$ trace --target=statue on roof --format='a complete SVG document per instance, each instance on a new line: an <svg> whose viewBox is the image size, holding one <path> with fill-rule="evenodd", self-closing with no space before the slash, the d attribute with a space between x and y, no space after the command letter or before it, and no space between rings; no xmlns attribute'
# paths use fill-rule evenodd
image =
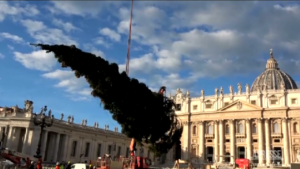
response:
<svg viewBox="0 0 300 169"><path fill-rule="evenodd" d="M231 85L229 86L230 94L233 94L233 86Z"/></svg>
<svg viewBox="0 0 300 169"><path fill-rule="evenodd" d="M205 90L201 89L201 96L204 97L204 91Z"/></svg>
<svg viewBox="0 0 300 169"><path fill-rule="evenodd" d="M239 82L238 84L238 93L241 94L242 92L242 86Z"/></svg>
<svg viewBox="0 0 300 169"><path fill-rule="evenodd" d="M246 84L245 88L246 86L246 92L247 94L250 93L250 89L248 84Z"/></svg>
<svg viewBox="0 0 300 169"><path fill-rule="evenodd" d="M190 97L190 93L189 90L187 90L186 97Z"/></svg>
<svg viewBox="0 0 300 169"><path fill-rule="evenodd" d="M223 87L221 86L220 90L220 94L223 95Z"/></svg>
<svg viewBox="0 0 300 169"><path fill-rule="evenodd" d="M217 89L219 88L215 88L215 95L218 95L219 90Z"/></svg>

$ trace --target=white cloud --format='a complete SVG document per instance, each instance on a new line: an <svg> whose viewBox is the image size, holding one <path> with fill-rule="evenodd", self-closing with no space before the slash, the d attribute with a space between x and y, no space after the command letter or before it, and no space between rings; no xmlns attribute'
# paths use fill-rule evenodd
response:
<svg viewBox="0 0 300 169"><path fill-rule="evenodd" d="M285 71L294 73L299 72L300 68L298 64L300 55L297 48L300 44L300 35L298 31L300 27L299 6L291 3L263 2L177 2L170 5L166 2L135 2L132 31L132 39L133 43L132 50L138 49L140 53L132 52L130 63L130 74L142 79L146 76L151 88L155 89L166 83L173 90L181 86L186 89L191 88L193 83L203 77L215 77L258 72L263 71L266 62L262 57L268 57L268 49L273 48L275 57L278 61L281 69ZM101 15L104 10L112 11L106 18L111 18L111 25L106 25L99 32L114 41L127 42L127 37L124 41L120 35L128 36L130 12L130 5L125 1L127 9L111 2L76 2L72 1L64 2L53 1L52 13L61 14L100 17L104 20ZM27 20L27 27L29 34L38 41L50 43L74 43L75 41L64 34L61 30L48 28L43 22ZM103 37L93 39L94 44L109 48L112 44L107 43ZM93 45L86 49L95 54L104 57L104 53ZM117 32L108 28L113 25L117 26ZM125 69L125 60L120 66L120 71ZM60 80L62 86L72 82ZM182 71L188 77L180 76ZM64 28L70 32L73 28ZM55 22L62 27L62 22ZM114 21L116 16L120 21ZM49 34L54 35L49 38ZM159 76L156 74L165 74Z"/></svg>
<svg viewBox="0 0 300 169"><path fill-rule="evenodd" d="M22 20L20 21L23 26L26 27L26 28L29 33L33 33L43 30L47 28L47 26L45 26L43 22L39 21L35 21L27 19L26 20Z"/></svg>
<svg viewBox="0 0 300 169"><path fill-rule="evenodd" d="M11 50L14 50L14 47L9 45L6 46Z"/></svg>
<svg viewBox="0 0 300 169"><path fill-rule="evenodd" d="M3 59L5 56L4 55L0 53L0 59Z"/></svg>
<svg viewBox="0 0 300 169"><path fill-rule="evenodd" d="M46 53L46 51L34 51L31 53L26 53L26 54L18 52L14 52L14 59L19 62L24 66L29 69L33 69L43 71L48 71L50 70L54 67L57 62L57 61L54 57L53 53Z"/></svg>
<svg viewBox="0 0 300 169"><path fill-rule="evenodd" d="M99 38L94 39L95 44L103 46L106 48L110 48L111 44L105 41L104 40L102 37L97 37Z"/></svg>
<svg viewBox="0 0 300 169"><path fill-rule="evenodd" d="M96 55L97 56L101 56L99 57L105 58L105 55L101 50L93 49L92 48L91 53L92 53Z"/></svg>
<svg viewBox="0 0 300 169"><path fill-rule="evenodd" d="M61 20L57 19L54 19L53 22L53 24L64 29L66 32L69 32L73 30L78 30L78 28L73 25L73 24L69 22L65 22Z"/></svg>
<svg viewBox="0 0 300 169"><path fill-rule="evenodd" d="M76 78L76 77L72 71L68 70L61 70L57 69L55 71L43 74L42 76L45 78L57 80L60 81L54 86L56 87L65 89L69 94L68 96L72 98L74 100L84 100L88 99L91 94L91 89L89 88L88 87L86 80L83 78Z"/></svg>
<svg viewBox="0 0 300 169"><path fill-rule="evenodd" d="M191 90L193 86L197 80L198 79L194 76L183 77L176 73L172 73L164 76L157 74L153 75L149 80L148 78L147 85L148 83L152 91L156 91L157 92L161 86L166 86L168 95L170 94L168 93L175 93L177 88L181 88L183 90L181 91Z"/></svg>
<svg viewBox="0 0 300 169"><path fill-rule="evenodd" d="M146 6L148 5L139 5L135 9L133 14L132 25L132 40L133 40L140 44L147 45L160 45L165 46L170 45L173 32L166 29L168 25L169 19L164 10L152 5ZM129 8L120 8L118 17L121 19L117 28L119 33L128 35L129 30L130 12Z"/></svg>
<svg viewBox="0 0 300 169"><path fill-rule="evenodd" d="M90 44L84 44L84 48L97 56L99 56L103 58L105 58L105 55L103 51L102 53L102 51L98 49L94 46Z"/></svg>
<svg viewBox="0 0 300 169"><path fill-rule="evenodd" d="M25 27L30 35L38 42L35 43L43 43L58 44L73 45L79 46L79 44L69 36L65 35L62 30L59 29L47 28L47 26L45 26L43 22L39 21L27 20L21 20L21 24Z"/></svg>
<svg viewBox="0 0 300 169"><path fill-rule="evenodd" d="M12 34L6 32L2 32L1 34L0 32L0 36L3 38L9 39L19 43L20 42L24 41L23 40L22 38L16 35L12 35Z"/></svg>
<svg viewBox="0 0 300 169"><path fill-rule="evenodd" d="M168 73L177 73L181 71L186 71L192 73L193 78L212 77L217 77L236 74L241 74L258 72L262 71L266 61L261 59L264 52L268 58L268 50L272 48L276 49L278 56L281 51L289 51L289 56L283 56L292 59L299 60L299 55L296 47L300 45L300 36L297 32L300 28L300 15L295 15L299 6L291 4L278 6L275 2L201 2L182 2L174 3L168 10L168 16L164 13L166 5L159 2L152 4L143 5L134 11L132 39L139 44L142 44L154 49L152 53L147 50L146 55L132 56L130 63L130 71L132 75L139 74L138 77L149 76L150 72L164 71ZM127 8L120 8L119 13L120 21L118 27L118 32L124 34L128 34L130 10ZM280 64L283 69L288 72L295 72L300 70L299 68L291 68L297 65L290 62L290 65ZM285 59L277 56L278 63L283 63ZM119 65L123 69L125 64ZM239 16L234 14L239 12ZM254 8L256 12L253 14Z"/></svg>
<svg viewBox="0 0 300 169"><path fill-rule="evenodd" d="M15 16L19 15L32 16L38 15L40 13L36 6L25 4L20 5L17 3L13 5L11 5L6 1L0 1L0 22L4 20L6 16Z"/></svg>
<svg viewBox="0 0 300 169"><path fill-rule="evenodd" d="M273 6L275 7L274 8L278 10L286 11L287 12L291 12L297 14L299 14L299 6L294 5L296 6L285 6L283 7L277 4Z"/></svg>
<svg viewBox="0 0 300 169"><path fill-rule="evenodd" d="M104 1L57 1L51 1L52 4L53 2L53 6L48 6L47 8L51 13L56 14L63 14L72 15L85 16L89 15L94 17L98 17L100 13L104 10L109 10L107 9L111 8L111 5L116 6L118 6L125 2Z"/></svg>
<svg viewBox="0 0 300 169"><path fill-rule="evenodd" d="M112 40L119 42L121 38L121 35L116 32L115 31L108 28L104 28L100 30L99 33L110 38Z"/></svg>

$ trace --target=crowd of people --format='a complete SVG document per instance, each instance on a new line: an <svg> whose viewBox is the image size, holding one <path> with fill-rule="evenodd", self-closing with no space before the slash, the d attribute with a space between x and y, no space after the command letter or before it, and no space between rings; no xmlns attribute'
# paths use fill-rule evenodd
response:
<svg viewBox="0 0 300 169"><path fill-rule="evenodd" d="M38 160L36 166L34 162L35 161L31 161L30 165L28 165L28 169L42 169L42 164L41 160ZM63 163L61 163L57 162L55 168L56 169L71 169L71 162L69 161L66 165ZM93 169L92 167L91 169Z"/></svg>

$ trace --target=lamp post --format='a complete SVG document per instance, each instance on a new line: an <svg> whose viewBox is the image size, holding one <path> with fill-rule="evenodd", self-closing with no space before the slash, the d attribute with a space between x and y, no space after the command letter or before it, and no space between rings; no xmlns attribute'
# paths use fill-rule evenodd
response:
<svg viewBox="0 0 300 169"><path fill-rule="evenodd" d="M34 123L36 126L40 126L41 128L39 139L38 145L36 153L37 154L33 156L36 158L41 158L42 156L40 155L41 151L41 144L43 132L43 129L46 127L51 127L53 123L54 117L53 115L51 116L51 110L49 110L49 116L47 117L46 118L45 113L47 110L47 106L44 106L44 108L41 108L41 110L39 118L37 118L37 114L34 113L33 115L33 119ZM51 117L49 117L50 115Z"/></svg>

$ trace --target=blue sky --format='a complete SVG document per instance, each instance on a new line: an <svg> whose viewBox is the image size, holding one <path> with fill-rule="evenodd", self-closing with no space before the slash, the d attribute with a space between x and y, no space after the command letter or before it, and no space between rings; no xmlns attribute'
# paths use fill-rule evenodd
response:
<svg viewBox="0 0 300 169"><path fill-rule="evenodd" d="M130 75L144 82L153 90L158 90L160 86L165 85L168 93L173 93L178 87L184 91L189 90L193 96L199 96L202 88L207 95L213 94L215 88L223 87L226 94L229 85L233 85L236 90L238 83L253 85L253 81L265 68L266 61L269 56L269 49L273 48L274 56L277 60L281 69L292 76L298 84L299 80L299 63L300 55L298 51L300 43L300 13L299 2L261 2L257 1L241 2L221 2L217 1L209 2L180 2L136 1L134 5L130 70ZM99 100L90 96L90 89L84 79L76 79L73 73L68 69L62 69L52 55L28 45L31 43L64 44L70 45L74 44L79 48L105 58L110 61L118 63L123 71L125 66L131 1L64 1L16 2L0 1L0 106L23 106L26 99L33 100L35 111L39 111L44 105L48 106L57 118L62 112L65 116L74 115L75 122L80 123L83 119L87 119L89 126L98 121L100 128L109 123L111 129L119 125L111 119L111 115L102 108Z"/></svg>

